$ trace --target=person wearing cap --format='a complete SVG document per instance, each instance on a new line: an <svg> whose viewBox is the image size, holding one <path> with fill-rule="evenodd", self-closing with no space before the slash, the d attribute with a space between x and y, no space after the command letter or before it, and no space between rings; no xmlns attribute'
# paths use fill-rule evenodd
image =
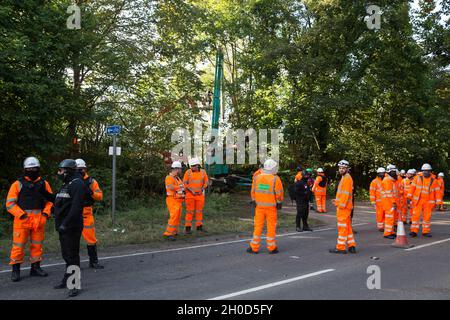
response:
<svg viewBox="0 0 450 320"><path fill-rule="evenodd" d="M408 197L411 198L414 206L411 226L409 235L412 237L416 237L419 231L421 217L423 217L422 226L422 236L427 237L431 237L431 225L430 223L432 212L436 204L441 202L442 200L440 196L440 188L436 179L431 176L432 166L426 163L421 167L422 175L415 178L412 183L409 192Z"/></svg>
<svg viewBox="0 0 450 320"><path fill-rule="evenodd" d="M95 229L95 222L93 212L93 206L95 201L102 201L103 197L103 193L97 181L88 174L86 163L83 159L76 159L77 169L81 175L88 191L86 196L83 211L83 219L84 225L82 235L87 244L87 248L89 259L89 267L95 269L103 269L104 267L98 263L97 245L97 241Z"/></svg>
<svg viewBox="0 0 450 320"><path fill-rule="evenodd" d="M436 203L439 207L439 211L445 211L443 200L444 198L445 188L444 173L442 172L441 171L438 175L437 179L440 190L439 191L439 198L441 199L440 203Z"/></svg>
<svg viewBox="0 0 450 320"><path fill-rule="evenodd" d="M43 179L40 174L40 164L38 159L34 157L27 157L23 164L24 173L19 179L12 184L7 195L6 204L6 208L9 213L14 216L13 229L13 243L10 256L10 264L12 267L11 281L15 282L20 281L20 266L24 262L25 250L26 245L30 240L30 264L31 262L30 276L39 276L44 277L48 275L40 266L42 260L46 221L50 217L51 213L52 203L46 200L42 194L44 190L49 193L53 192L48 182Z"/></svg>
<svg viewBox="0 0 450 320"><path fill-rule="evenodd" d="M382 182L386 174L386 169L380 166L377 170L377 178L373 179L370 185L370 200L371 204L375 207L376 212L376 216L377 228L380 232L384 232L384 219L385 221L384 213L382 205L382 198L381 194L382 190Z"/></svg>
<svg viewBox="0 0 450 320"><path fill-rule="evenodd" d="M85 196L89 193L88 189L83 181L81 174L77 170L77 164L75 160L71 159L65 159L59 164L58 177L63 183L60 190L55 196L54 205L55 227L59 235L62 256L66 264L66 270L62 280L53 288L58 289L63 289L67 287L67 281L71 275L67 270L71 266L76 266L80 267L80 253L79 255L80 242L83 229L83 210L85 202ZM77 296L80 292L80 288L74 288L69 290L69 297Z"/></svg>
<svg viewBox="0 0 450 320"><path fill-rule="evenodd" d="M253 180L251 191L251 195L252 203L255 207L254 226L253 238L247 250L248 253L258 253L260 248L261 236L264 226L265 221L267 221L267 227L266 242L267 248L270 254L274 254L278 253L278 249L276 241L277 210L282 208L282 204L284 197L284 192L281 180L277 174L278 170L278 163L272 159L267 159L264 164L263 172Z"/></svg>
<svg viewBox="0 0 450 320"><path fill-rule="evenodd" d="M353 233L352 226L351 217L350 217L353 206L353 180L349 173L349 162L345 160L342 160L338 163L339 173L342 177L337 188L336 198L332 202L336 207L336 211L338 234L337 244L335 248L329 250L330 253L345 254L347 253L346 246L348 246L348 252L352 253L356 253L356 244Z"/></svg>
<svg viewBox="0 0 450 320"><path fill-rule="evenodd" d="M190 169L186 171L183 178L183 182L185 189L185 201L186 205L185 226L185 230L186 234L191 234L192 222L193 217L195 213L196 227L196 231L203 231L203 211L205 200L205 195L204 193L208 185L209 180L206 171L200 168L200 162L198 158L192 158L189 162Z"/></svg>
<svg viewBox="0 0 450 320"><path fill-rule="evenodd" d="M387 165L387 173L382 183L382 189L381 193L382 201L382 205L385 219L384 230L384 238L391 239L395 239L396 237L394 227L397 214L396 213L400 208L400 193L399 193L397 169L395 165Z"/></svg>
<svg viewBox="0 0 450 320"><path fill-rule="evenodd" d="M171 166L171 170L169 174L165 177L166 198L166 202L169 213L169 218L166 230L163 235L169 240L174 241L177 235L181 217L182 209L182 205L184 200L185 194L183 182L180 177L182 170L182 164L178 161L174 161Z"/></svg>
<svg viewBox="0 0 450 320"><path fill-rule="evenodd" d="M315 180L312 188L312 192L313 192L316 200L317 210L315 210L319 213L326 213L326 202L327 182L327 178L324 173L324 171L321 167L317 169L317 174L318 174Z"/></svg>

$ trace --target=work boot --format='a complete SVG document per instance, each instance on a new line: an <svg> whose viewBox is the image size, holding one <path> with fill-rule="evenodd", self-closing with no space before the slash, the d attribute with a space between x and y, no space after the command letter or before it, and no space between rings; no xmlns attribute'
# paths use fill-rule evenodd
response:
<svg viewBox="0 0 450 320"><path fill-rule="evenodd" d="M197 231L206 232L208 231L204 230L202 225L199 226L197 226L196 229Z"/></svg>
<svg viewBox="0 0 450 320"><path fill-rule="evenodd" d="M422 233L422 236L425 237L432 237L431 233Z"/></svg>
<svg viewBox="0 0 450 320"><path fill-rule="evenodd" d="M348 250L349 253L356 254L356 248L354 247L350 247Z"/></svg>
<svg viewBox="0 0 450 320"><path fill-rule="evenodd" d="M308 231L312 232L313 230L308 226L304 226L303 229L303 231Z"/></svg>
<svg viewBox="0 0 450 320"><path fill-rule="evenodd" d="M379 232L384 232L384 228L380 228L382 229L378 229Z"/></svg>
<svg viewBox="0 0 450 320"><path fill-rule="evenodd" d="M251 247L248 247L246 251L247 253L254 254L258 254L258 252L253 251Z"/></svg>
<svg viewBox="0 0 450 320"><path fill-rule="evenodd" d="M275 254L279 253L278 249L277 248L271 251L269 251L269 254Z"/></svg>
<svg viewBox="0 0 450 320"><path fill-rule="evenodd" d="M302 231L304 230L299 227L297 227L296 230L298 232L304 232Z"/></svg>
<svg viewBox="0 0 450 320"><path fill-rule="evenodd" d="M74 297L80 294L81 290L79 289L73 288L75 289L70 289L69 292L68 296L70 297Z"/></svg>
<svg viewBox="0 0 450 320"><path fill-rule="evenodd" d="M384 238L389 239L395 239L396 237L396 235L392 234L391 235L385 236L384 237Z"/></svg>
<svg viewBox="0 0 450 320"><path fill-rule="evenodd" d="M54 289L63 289L67 287L67 281L70 276L70 274L66 273L65 273L63 278L58 284L54 286Z"/></svg>
<svg viewBox="0 0 450 320"><path fill-rule="evenodd" d="M32 264L31 263L30 276L48 277L48 273L43 270L40 266L40 262L36 262Z"/></svg>
<svg viewBox="0 0 450 320"><path fill-rule="evenodd" d="M11 279L13 282L17 282L21 280L20 275L20 264L15 264L13 265L12 266L12 270Z"/></svg>
<svg viewBox="0 0 450 320"><path fill-rule="evenodd" d="M417 237L417 233L413 232L409 232L409 236L413 238L416 237Z"/></svg>
<svg viewBox="0 0 450 320"><path fill-rule="evenodd" d="M89 267L95 269L104 269L104 266L103 266L98 263L97 246L95 245L87 245L87 247L89 258Z"/></svg>
<svg viewBox="0 0 450 320"><path fill-rule="evenodd" d="M165 236L165 238L169 241L175 241L176 239L176 237L172 235L168 235L170 236Z"/></svg>
<svg viewBox="0 0 450 320"><path fill-rule="evenodd" d="M189 234L187 235L192 234L191 227L189 226L188 225L185 229L185 234Z"/></svg>
<svg viewBox="0 0 450 320"><path fill-rule="evenodd" d="M339 250L335 248L334 249L330 249L329 251L330 253L341 254L347 254L347 251L345 250Z"/></svg>

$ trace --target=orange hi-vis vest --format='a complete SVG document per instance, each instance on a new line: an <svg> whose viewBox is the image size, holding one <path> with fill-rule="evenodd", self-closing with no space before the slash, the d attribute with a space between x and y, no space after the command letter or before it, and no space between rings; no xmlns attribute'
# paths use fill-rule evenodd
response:
<svg viewBox="0 0 450 320"><path fill-rule="evenodd" d="M165 179L166 195L173 198L180 199L184 198L184 191L183 184L182 180L178 177L175 177L171 175L168 175Z"/></svg>
<svg viewBox="0 0 450 320"><path fill-rule="evenodd" d="M284 193L283 186L281 180L277 175L269 174L263 172L254 179L252 185L251 196L253 201L255 201L257 206L262 207L276 207L277 203L282 203L284 198Z"/></svg>
<svg viewBox="0 0 450 320"><path fill-rule="evenodd" d="M420 200L425 201L430 205L434 205L441 202L442 200L439 193L440 189L439 184L438 186L437 180L432 177L426 178L422 176L417 176L411 184L408 196L410 198L412 198L413 204L416 205Z"/></svg>
<svg viewBox="0 0 450 320"><path fill-rule="evenodd" d="M208 177L205 171L206 170L200 169L198 172L194 172L190 169L185 172L185 174L183 180L186 189L189 188L194 192L201 192L205 189L207 188L208 182ZM190 198L195 196L190 192L186 192L186 197Z"/></svg>
<svg viewBox="0 0 450 320"><path fill-rule="evenodd" d="M341 179L339 184L338 187L336 195L336 207L340 209L344 209L351 210L353 207L352 199L353 195L353 180L350 174L346 173Z"/></svg>
<svg viewBox="0 0 450 320"><path fill-rule="evenodd" d="M382 186L381 197L384 211L385 210L390 210L393 206L394 204L399 205L400 205L399 200L399 196L398 185L397 180L394 180L390 175L386 175L382 182Z"/></svg>
<svg viewBox="0 0 450 320"><path fill-rule="evenodd" d="M325 182L325 186L321 187L320 184L324 178L324 176L322 175L318 175L313 186L312 190L314 194L315 195L317 196L326 195L327 188L327 184Z"/></svg>
<svg viewBox="0 0 450 320"><path fill-rule="evenodd" d="M370 201L373 203L381 203L382 199L381 193L382 191L382 179L378 177L373 180L372 181L370 185Z"/></svg>
<svg viewBox="0 0 450 320"><path fill-rule="evenodd" d="M408 195L410 191L411 183L412 185L412 180L408 178L406 178L402 180L402 184L403 188L404 196L405 197L409 199Z"/></svg>
<svg viewBox="0 0 450 320"><path fill-rule="evenodd" d="M299 171L296 175L294 179L294 182L296 182L302 179L302 171Z"/></svg>

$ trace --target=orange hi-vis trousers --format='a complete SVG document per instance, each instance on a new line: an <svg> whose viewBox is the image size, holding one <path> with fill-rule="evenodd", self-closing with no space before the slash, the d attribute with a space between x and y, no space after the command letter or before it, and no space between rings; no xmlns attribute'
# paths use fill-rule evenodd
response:
<svg viewBox="0 0 450 320"><path fill-rule="evenodd" d="M317 210L316 211L320 213L321 211L322 213L326 212L326 195L315 195L316 202L317 206Z"/></svg>
<svg viewBox="0 0 450 320"><path fill-rule="evenodd" d="M42 215L40 210L24 210L28 215L27 219L21 220L15 217L13 227L13 244L10 256L10 265L24 263L25 247L29 239L30 241L30 262L33 263L42 261L43 248L42 248L45 235L45 227L47 218Z"/></svg>
<svg viewBox="0 0 450 320"><path fill-rule="evenodd" d="M346 244L349 248L351 247L355 247L356 245L352 229L351 220L351 209L345 209L337 208L337 214L336 212L337 217L338 237L337 242L336 249L342 251L346 250Z"/></svg>
<svg viewBox="0 0 450 320"><path fill-rule="evenodd" d="M164 236L174 236L178 234L178 230L180 223L182 211L182 207L183 199L181 198L175 198L171 196L166 198L166 203L168 208L169 214L169 218L167 227Z"/></svg>
<svg viewBox="0 0 450 320"><path fill-rule="evenodd" d="M384 232L384 236L388 236L394 234L395 234L394 229L394 227L396 219L396 214L397 216L399 215L395 213L398 211L392 207L388 210L384 210L385 219Z"/></svg>
<svg viewBox="0 0 450 320"><path fill-rule="evenodd" d="M270 251L277 249L276 240L277 211L276 206L256 206L255 210L253 239L250 243L250 246L254 252L258 252L260 247L262 231L263 231L265 221L267 221L267 228L266 241L267 249Z"/></svg>
<svg viewBox="0 0 450 320"><path fill-rule="evenodd" d="M83 212L83 228L82 235L88 246L89 245L96 245L97 243L96 233L95 228L95 222L94 217L92 212L88 213Z"/></svg>
<svg viewBox="0 0 450 320"><path fill-rule="evenodd" d="M420 199L418 203L414 207L413 209L412 222L410 230L412 232L418 233L420 224L421 217L423 216L422 227L422 234L430 233L430 222L434 205L429 203L428 200L424 200Z"/></svg>
<svg viewBox="0 0 450 320"><path fill-rule="evenodd" d="M192 221L195 213L196 227L202 226L203 224L203 211L205 200L205 196L203 195L195 195L193 196L186 196L185 203L186 201L186 205L185 226L188 227L192 227Z"/></svg>
<svg viewBox="0 0 450 320"><path fill-rule="evenodd" d="M376 219L378 231L384 228L385 218L385 211L384 213L383 207L381 203L377 203L375 204L376 214Z"/></svg>

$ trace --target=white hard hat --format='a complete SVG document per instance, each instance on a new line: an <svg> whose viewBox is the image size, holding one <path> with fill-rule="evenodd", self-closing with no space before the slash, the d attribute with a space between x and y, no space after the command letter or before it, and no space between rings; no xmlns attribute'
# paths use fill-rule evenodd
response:
<svg viewBox="0 0 450 320"><path fill-rule="evenodd" d="M86 163L83 159L76 159L75 162L76 160L77 169L80 169L87 168Z"/></svg>
<svg viewBox="0 0 450 320"><path fill-rule="evenodd" d="M174 161L171 166L171 168L175 169L176 168L182 168L182 165L180 161Z"/></svg>
<svg viewBox="0 0 450 320"><path fill-rule="evenodd" d="M40 163L38 159L34 157L29 157L25 159L23 165L24 169L31 168L40 167Z"/></svg>
<svg viewBox="0 0 450 320"><path fill-rule="evenodd" d="M444 173L442 172L441 171L438 175L438 177L444 177Z"/></svg>
<svg viewBox="0 0 450 320"><path fill-rule="evenodd" d="M189 160L189 165L192 166L196 165L200 165L200 162L198 158L193 158Z"/></svg>
<svg viewBox="0 0 450 320"><path fill-rule="evenodd" d="M390 165L387 166L386 171L388 172L397 171L397 169L395 165L390 164Z"/></svg>
<svg viewBox="0 0 450 320"><path fill-rule="evenodd" d="M401 171L400 169L400 174L406 174L406 171L402 169Z"/></svg>
<svg viewBox="0 0 450 320"><path fill-rule="evenodd" d="M377 173L386 173L386 169L382 167L380 167L377 169Z"/></svg>
<svg viewBox="0 0 450 320"><path fill-rule="evenodd" d="M338 164L339 167L347 167L348 169L349 165L349 162L345 160L341 160Z"/></svg>
<svg viewBox="0 0 450 320"><path fill-rule="evenodd" d="M322 173L325 171L321 168L318 168L317 171L318 173Z"/></svg>
<svg viewBox="0 0 450 320"><path fill-rule="evenodd" d="M429 171L427 170L431 171L432 169L431 165L430 165L427 163L423 164L423 165L421 169L422 171L426 170L424 171Z"/></svg>
<svg viewBox="0 0 450 320"><path fill-rule="evenodd" d="M274 174L277 172L277 162L272 159L269 159L265 161L264 166L264 170L269 173Z"/></svg>
<svg viewBox="0 0 450 320"><path fill-rule="evenodd" d="M415 169L411 169L411 170L413 174L417 174L417 170Z"/></svg>
<svg viewBox="0 0 450 320"><path fill-rule="evenodd" d="M416 173L415 169L409 169L407 172L407 174L414 174L412 175L416 174Z"/></svg>

